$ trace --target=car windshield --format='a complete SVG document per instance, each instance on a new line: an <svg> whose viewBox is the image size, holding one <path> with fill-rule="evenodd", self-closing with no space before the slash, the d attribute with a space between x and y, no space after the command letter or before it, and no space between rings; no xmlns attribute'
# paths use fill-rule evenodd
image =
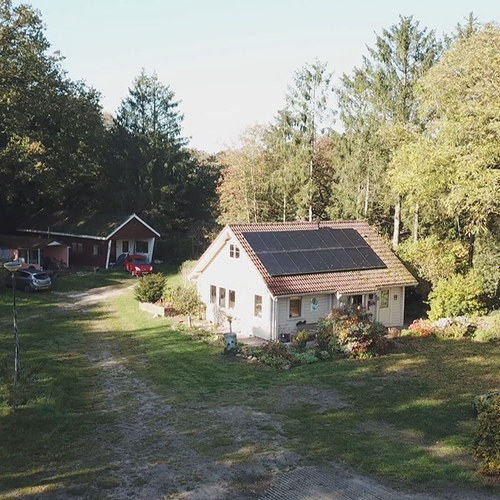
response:
<svg viewBox="0 0 500 500"><path fill-rule="evenodd" d="M145 258L134 258L133 260L133 264L146 265L150 264L149 263L149 261Z"/></svg>

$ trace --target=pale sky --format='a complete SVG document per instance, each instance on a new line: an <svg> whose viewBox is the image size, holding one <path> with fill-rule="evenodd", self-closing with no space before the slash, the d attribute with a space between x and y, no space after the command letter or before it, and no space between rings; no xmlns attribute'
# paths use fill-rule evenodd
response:
<svg viewBox="0 0 500 500"><path fill-rule="evenodd" d="M214 153L236 139L244 129L257 123L268 123L284 105L284 95L295 71L317 59L328 64L328 69L339 76L360 65L362 56L367 54L366 45L373 46L376 34L397 23L400 15L413 17L420 22L420 27L435 30L438 36L449 33L473 11L479 22L500 22L500 0L422 0L411 2L392 0L71 0L33 0L24 2L15 0L14 4L29 3L40 11L47 28L46 35L54 50L59 50L65 58L63 65L72 79L83 80L101 92L104 110L113 114L143 67L149 75L156 71L161 82L171 87L180 103L180 110L184 114L183 135L190 138L190 146Z"/></svg>

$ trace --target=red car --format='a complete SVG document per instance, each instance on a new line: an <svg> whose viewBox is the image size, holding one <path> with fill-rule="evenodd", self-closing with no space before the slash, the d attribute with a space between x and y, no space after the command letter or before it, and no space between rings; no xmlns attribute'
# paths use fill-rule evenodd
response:
<svg viewBox="0 0 500 500"><path fill-rule="evenodd" d="M145 274L151 274L153 271L153 266L144 255L129 255L125 258L124 263L125 269L129 272L134 276L141 276Z"/></svg>

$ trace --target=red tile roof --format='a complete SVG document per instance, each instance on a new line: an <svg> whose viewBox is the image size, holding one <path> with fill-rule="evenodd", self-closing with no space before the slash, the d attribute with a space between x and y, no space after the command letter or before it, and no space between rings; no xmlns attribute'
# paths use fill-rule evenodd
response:
<svg viewBox="0 0 500 500"><path fill-rule="evenodd" d="M286 276L271 276L267 271L242 234L248 232L281 231L312 230L318 228L318 223L301 222L279 223L237 224L228 225L262 276L271 293L277 296L324 292L333 292L341 294L350 294L371 292L392 286L412 286L417 284L416 280L387 245L381 236L366 221L344 221L338 222L322 221L319 226L337 229L343 229L350 228L355 229L382 260L387 267L382 269L374 269L354 271L332 272Z"/></svg>

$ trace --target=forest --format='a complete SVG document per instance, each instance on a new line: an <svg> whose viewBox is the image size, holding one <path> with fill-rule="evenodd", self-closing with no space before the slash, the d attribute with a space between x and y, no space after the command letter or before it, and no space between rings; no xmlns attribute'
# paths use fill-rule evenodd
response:
<svg viewBox="0 0 500 500"><path fill-rule="evenodd" d="M434 316L465 314L498 307L500 285L500 234L500 28L494 23L480 23L472 14L442 39L411 17L399 17L399 22L377 33L375 44L367 48L361 64L349 74L338 75L338 84L326 62L316 60L297 69L285 93L285 108L276 110L273 122L246 129L236 145L212 155L189 147L182 130L183 115L172 88L144 70L133 80L114 117L102 111L100 92L82 81L73 81L64 69L64 58L47 41L41 13L27 5L13 6L11 0L0 0L0 211L0 233L12 233L21 222L41 209L138 213L164 236L157 249L161 259L177 261L198 257L225 223L308 220L366 219L379 230L420 281L419 293L425 300L428 296Z"/></svg>

